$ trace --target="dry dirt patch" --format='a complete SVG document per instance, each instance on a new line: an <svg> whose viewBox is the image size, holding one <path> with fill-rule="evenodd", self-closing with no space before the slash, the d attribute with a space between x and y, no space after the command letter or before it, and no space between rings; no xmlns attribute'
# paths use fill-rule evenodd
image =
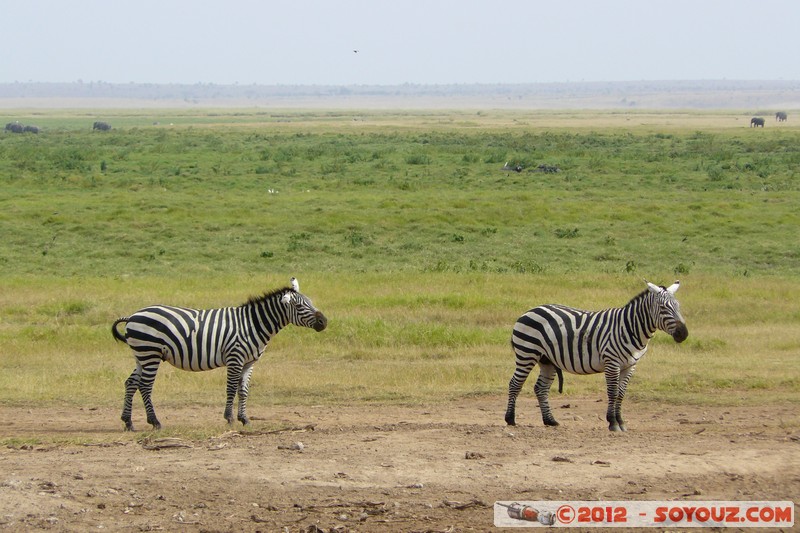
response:
<svg viewBox="0 0 800 533"><path fill-rule="evenodd" d="M493 531L493 503L498 500L597 499L797 500L800 496L800 415L795 406L711 408L628 402L628 433L610 434L603 419L605 405L593 398L555 402L559 428L543 427L535 403L519 401L519 427L504 425L505 398L499 396L428 406L323 406L277 407L251 406L251 414L270 415L254 420L252 429L242 432L220 424L219 435L202 441L146 433L124 434L116 409L25 409L0 407L0 430L3 437L40 438L44 444L8 446L0 449L0 529L72 531ZM164 406L160 410L163 426L204 427L222 417L215 409L175 409ZM143 416L139 404L133 413Z"/></svg>

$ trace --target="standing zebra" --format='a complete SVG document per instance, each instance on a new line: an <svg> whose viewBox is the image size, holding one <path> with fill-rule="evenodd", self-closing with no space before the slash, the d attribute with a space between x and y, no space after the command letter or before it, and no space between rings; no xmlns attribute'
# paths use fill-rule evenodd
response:
<svg viewBox="0 0 800 533"><path fill-rule="evenodd" d="M621 404L636 364L646 353L649 340L658 329L670 334L677 343L683 342L689 334L674 294L679 289L679 280L669 287L660 287L646 281L647 288L623 307L594 312L557 305L543 305L530 310L518 319L513 329L511 342L516 355L516 369L509 383L509 397L505 420L510 425L515 425L515 405L517 396L533 367L539 362L540 372L534 388L540 407L544 424L550 426L558 425L551 411L548 400L549 390L557 373L560 379L562 370L577 374L591 374L603 372L606 379L608 399L607 420L611 431L625 431L626 427L621 414Z"/></svg>
<svg viewBox="0 0 800 533"><path fill-rule="evenodd" d="M241 306L202 310L159 305L147 307L114 322L111 329L114 338L129 345L133 351L136 359L136 367L125 383L124 407L121 418L128 430L133 431L131 416L133 395L140 390L147 416L147 422L158 430L162 426L156 416L151 399L152 388L160 363L165 361L180 369L198 372L227 366L227 398L224 416L229 423L233 423L233 401L238 392L238 420L247 426L246 404L253 365L262 355L270 339L289 323L322 331L327 327L327 319L299 289L298 281L292 277L291 286L253 298ZM119 332L116 325L126 322L124 334Z"/></svg>

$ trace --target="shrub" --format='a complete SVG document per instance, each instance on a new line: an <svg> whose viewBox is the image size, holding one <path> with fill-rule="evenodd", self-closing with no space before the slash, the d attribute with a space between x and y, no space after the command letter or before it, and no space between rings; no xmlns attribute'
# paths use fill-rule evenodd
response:
<svg viewBox="0 0 800 533"><path fill-rule="evenodd" d="M576 226L576 228L558 228L553 232L557 238L564 239L569 239L578 237L579 230Z"/></svg>
<svg viewBox="0 0 800 533"><path fill-rule="evenodd" d="M429 156L425 154L412 154L407 156L405 160L407 164L412 165L427 165L431 163L431 160Z"/></svg>

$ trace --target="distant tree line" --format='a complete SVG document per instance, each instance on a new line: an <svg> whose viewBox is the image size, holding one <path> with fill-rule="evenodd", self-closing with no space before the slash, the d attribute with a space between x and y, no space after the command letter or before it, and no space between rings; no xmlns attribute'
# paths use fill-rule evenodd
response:
<svg viewBox="0 0 800 533"><path fill-rule="evenodd" d="M582 97L599 95L689 91L694 92L772 90L800 91L800 81L712 81L583 82L516 84L419 84L409 83L397 85L295 85L225 84L203 83L190 84L108 83L103 81L59 83L29 82L0 83L0 98L114 98L159 100L164 99L258 99L277 97L401 96L498 96L516 97L529 95Z"/></svg>

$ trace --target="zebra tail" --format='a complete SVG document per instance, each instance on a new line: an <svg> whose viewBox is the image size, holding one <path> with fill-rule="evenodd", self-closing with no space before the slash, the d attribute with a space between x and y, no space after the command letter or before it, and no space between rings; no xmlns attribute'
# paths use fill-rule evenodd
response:
<svg viewBox="0 0 800 533"><path fill-rule="evenodd" d="M127 339L125 335L121 334L117 328L117 324L128 321L129 317L121 317L115 321L112 325L112 334L115 340L127 343Z"/></svg>
<svg viewBox="0 0 800 533"><path fill-rule="evenodd" d="M563 372L561 368L553 364L551 360L547 356L543 356L540 361L541 364L548 364L554 367L558 377L559 386L558 390L559 394L563 393Z"/></svg>

